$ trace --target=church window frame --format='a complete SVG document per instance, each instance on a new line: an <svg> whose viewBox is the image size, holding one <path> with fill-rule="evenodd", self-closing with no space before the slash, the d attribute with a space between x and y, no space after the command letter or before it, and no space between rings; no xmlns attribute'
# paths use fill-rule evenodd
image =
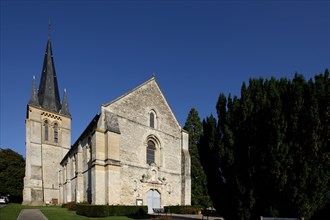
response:
<svg viewBox="0 0 330 220"><path fill-rule="evenodd" d="M149 127L152 128L156 129L157 128L157 124L158 120L157 120L158 118L155 110L153 109L149 111Z"/></svg>
<svg viewBox="0 0 330 220"><path fill-rule="evenodd" d="M53 126L53 136L54 134L53 139L54 143L57 144L59 143L59 128L58 123L55 122Z"/></svg>
<svg viewBox="0 0 330 220"><path fill-rule="evenodd" d="M155 159L156 147L155 143L151 140L148 140L147 147L147 151L146 156L147 164L149 164L150 165L155 163L156 162Z"/></svg>
<svg viewBox="0 0 330 220"><path fill-rule="evenodd" d="M49 141L49 121L47 120L45 120L43 124L44 126L44 141L47 142Z"/></svg>
<svg viewBox="0 0 330 220"><path fill-rule="evenodd" d="M146 147L146 151L145 160L146 164L151 165L155 165L160 166L161 164L161 146L160 142L157 137L153 135L149 135L146 140L146 144L145 142Z"/></svg>

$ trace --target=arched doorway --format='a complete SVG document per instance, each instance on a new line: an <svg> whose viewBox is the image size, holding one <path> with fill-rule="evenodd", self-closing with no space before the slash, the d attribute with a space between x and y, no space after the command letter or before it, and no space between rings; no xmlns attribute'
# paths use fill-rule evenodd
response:
<svg viewBox="0 0 330 220"><path fill-rule="evenodd" d="M153 189L150 189L147 193L147 200L148 212L149 214L153 213L153 209L156 208L160 208L160 194L157 190Z"/></svg>

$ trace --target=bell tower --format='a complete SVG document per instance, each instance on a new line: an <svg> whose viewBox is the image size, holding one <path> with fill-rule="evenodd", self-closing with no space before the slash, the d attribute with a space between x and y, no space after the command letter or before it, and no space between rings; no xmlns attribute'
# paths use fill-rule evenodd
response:
<svg viewBox="0 0 330 220"><path fill-rule="evenodd" d="M27 105L27 110L25 123L26 125L26 164L24 181L23 200L23 204L28 205L42 205L50 203L58 203L60 199L59 175L60 169L60 162L69 150L71 145L71 116L68 103L66 91L64 90L63 98L61 103L53 57L50 37L48 37L38 92L37 89L35 77L33 77L32 90L30 99Z"/></svg>

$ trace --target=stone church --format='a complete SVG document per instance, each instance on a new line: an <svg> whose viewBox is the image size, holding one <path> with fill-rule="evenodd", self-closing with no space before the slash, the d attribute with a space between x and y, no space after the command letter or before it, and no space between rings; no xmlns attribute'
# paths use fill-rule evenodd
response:
<svg viewBox="0 0 330 220"><path fill-rule="evenodd" d="M72 201L79 202L87 202L92 204L129 205L147 205L150 213L155 208L171 205L190 205L191 199L190 159L188 148L188 133L182 129L165 98L154 76L145 82L114 100L100 106L100 112L92 119L78 139L71 145L71 118L66 91L61 102L60 98L51 45L50 37L47 42L40 82L38 91L34 77L30 100L27 106L26 123L26 166L23 195L23 204L35 205L54 204L60 204Z"/></svg>

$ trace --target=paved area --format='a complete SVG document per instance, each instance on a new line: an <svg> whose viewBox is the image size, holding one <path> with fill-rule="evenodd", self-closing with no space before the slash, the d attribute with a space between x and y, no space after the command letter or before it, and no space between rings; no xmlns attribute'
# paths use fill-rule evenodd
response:
<svg viewBox="0 0 330 220"><path fill-rule="evenodd" d="M44 215L39 209L22 209L17 219L18 220L48 220Z"/></svg>

